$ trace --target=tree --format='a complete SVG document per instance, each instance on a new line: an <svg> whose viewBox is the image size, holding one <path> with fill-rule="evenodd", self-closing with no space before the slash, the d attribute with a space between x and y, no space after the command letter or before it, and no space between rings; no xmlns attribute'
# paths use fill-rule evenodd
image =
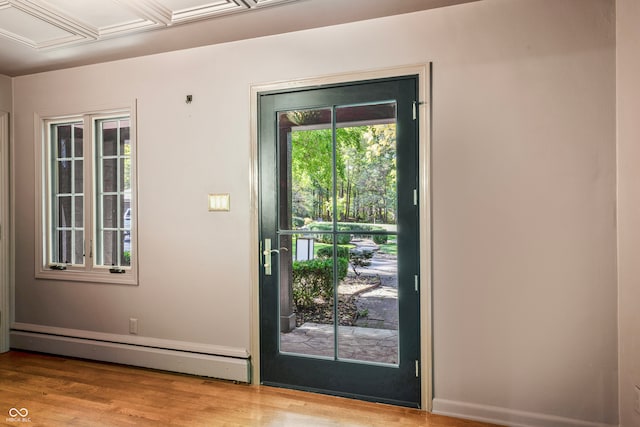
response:
<svg viewBox="0 0 640 427"><path fill-rule="evenodd" d="M336 132L336 143L334 152L332 129L294 130L291 136L291 160L293 215L331 220L334 216L334 203L337 209L337 220L344 221L363 220L367 222L395 222L396 194L396 140L395 125L388 124L338 128ZM333 182L333 161L335 153L335 196Z"/></svg>

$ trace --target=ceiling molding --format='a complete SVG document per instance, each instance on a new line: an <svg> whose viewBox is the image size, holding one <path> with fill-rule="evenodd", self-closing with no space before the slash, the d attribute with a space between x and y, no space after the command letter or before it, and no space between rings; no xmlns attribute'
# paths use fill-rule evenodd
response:
<svg viewBox="0 0 640 427"><path fill-rule="evenodd" d="M73 20L65 21L59 21L57 25L50 20L41 18L52 13L43 13L28 3L16 0L8 0L0 3L0 35L35 49L41 49L53 46L62 46L96 37L89 31L85 31L74 24Z"/></svg>
<svg viewBox="0 0 640 427"><path fill-rule="evenodd" d="M178 50L335 25L474 2L479 0L0 0L0 75L16 76Z"/></svg>
<svg viewBox="0 0 640 427"><path fill-rule="evenodd" d="M90 7L95 8L94 15L102 12L106 15L113 12L115 7L121 8L123 15L119 22L99 26L93 25L79 15L58 5L56 0L1 0L0 5L0 35L38 50L48 50L110 38L202 20L210 19L228 14L244 12L257 7L263 7L300 0L223 0L211 1L201 0L196 2L183 0L92 0ZM7 28L18 16L23 24L18 28ZM40 40L29 36L28 32L51 35ZM135 16L125 18L126 12ZM175 5L173 10L169 5ZM181 3L187 7L180 7Z"/></svg>
<svg viewBox="0 0 640 427"><path fill-rule="evenodd" d="M181 9L173 10L172 13L172 24L176 24L199 20L206 19L231 13L245 11L249 8L247 5L240 1L225 0L221 1L204 3L200 5ZM163 0L155 0L160 2Z"/></svg>
<svg viewBox="0 0 640 427"><path fill-rule="evenodd" d="M114 0L116 2L138 14L145 17L151 21L166 26L170 26L172 23L172 17L173 13L171 9L162 5L161 3L152 0L131 2L131 0Z"/></svg>

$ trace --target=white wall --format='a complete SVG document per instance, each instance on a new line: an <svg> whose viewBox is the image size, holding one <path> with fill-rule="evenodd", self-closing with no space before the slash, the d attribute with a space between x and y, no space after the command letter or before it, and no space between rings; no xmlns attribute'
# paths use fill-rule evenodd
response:
<svg viewBox="0 0 640 427"><path fill-rule="evenodd" d="M454 7L17 78L15 84L16 281L15 286L15 321L20 322L126 335L129 317L139 318L141 336L250 349L250 223L249 186L250 84L433 61L433 245L435 410L459 415L533 425L577 425L578 420L612 425L617 423L617 356L615 192L615 43L614 6L609 0L488 0ZM34 281L35 204L33 112L72 111L135 98L139 99L139 193L140 283L138 287ZM231 213L208 214L205 195L212 192L231 192ZM185 94L194 94L193 104L184 104Z"/></svg>
<svg viewBox="0 0 640 427"><path fill-rule="evenodd" d="M0 111L11 112L11 98L12 100L11 92L12 94L11 87L11 78L7 76L0 75Z"/></svg>
<svg viewBox="0 0 640 427"><path fill-rule="evenodd" d="M9 171L8 170L8 149L9 118L5 113L11 113L12 109L12 82L10 77L0 75L0 225L2 228L3 235L0 241L0 352L9 350L9 333L10 311L9 276L9 242L8 238L9 222L8 213L9 209L8 204L9 197L8 184Z"/></svg>
<svg viewBox="0 0 640 427"><path fill-rule="evenodd" d="M619 271L618 281L619 291L619 365L620 425L624 427L640 426L640 414L634 410L636 395L634 391L635 384L640 387L640 311L637 306L640 299L640 266L637 261L640 250L640 195L637 190L640 177L637 160L640 156L640 131L637 117L640 110L640 85L637 78L640 73L640 58L637 53L640 42L640 3L635 0L618 0L616 4L617 18L617 120L618 142L618 235Z"/></svg>

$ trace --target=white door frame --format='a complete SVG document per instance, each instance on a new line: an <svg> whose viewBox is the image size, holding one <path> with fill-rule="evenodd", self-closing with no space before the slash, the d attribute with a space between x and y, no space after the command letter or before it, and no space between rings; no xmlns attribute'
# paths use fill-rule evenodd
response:
<svg viewBox="0 0 640 427"><path fill-rule="evenodd" d="M10 261L11 257L10 248L9 205L9 113L0 111L0 353L8 351L10 347L9 340L9 336L11 320L10 285Z"/></svg>
<svg viewBox="0 0 640 427"><path fill-rule="evenodd" d="M258 196L258 93L269 91L278 91L298 88L413 75L419 75L419 97L416 112L419 123L419 168L420 262L420 282L421 378L421 393L422 397L421 408L431 412L433 393L432 304L431 294L432 271L431 262L431 200L430 157L431 103L430 94L431 80L429 63L416 65L355 73L351 73L288 81L251 85L251 92L250 187L251 225L249 246L251 250L250 260L251 270L251 363L251 382L259 385L260 377L260 343L259 339L260 325L259 307L260 259L259 255Z"/></svg>

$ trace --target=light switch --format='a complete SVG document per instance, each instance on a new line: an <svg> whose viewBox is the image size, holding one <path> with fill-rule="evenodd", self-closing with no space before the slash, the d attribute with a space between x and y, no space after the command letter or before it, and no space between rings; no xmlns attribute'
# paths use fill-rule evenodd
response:
<svg viewBox="0 0 640 427"><path fill-rule="evenodd" d="M227 192L227 194L208 194L208 211L230 211L230 196Z"/></svg>

